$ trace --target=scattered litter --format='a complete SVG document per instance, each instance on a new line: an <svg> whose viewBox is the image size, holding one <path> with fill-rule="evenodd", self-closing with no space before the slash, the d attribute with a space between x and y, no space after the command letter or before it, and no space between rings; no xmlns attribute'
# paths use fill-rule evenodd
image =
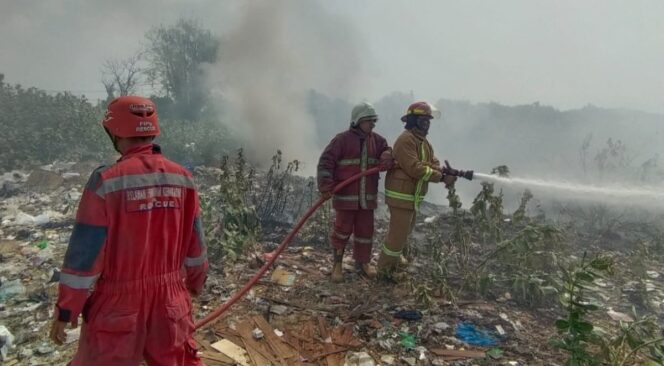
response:
<svg viewBox="0 0 664 366"><path fill-rule="evenodd" d="M26 359L31 357L34 355L34 351L30 348L25 347L27 348L21 348L19 355L21 359Z"/></svg>
<svg viewBox="0 0 664 366"><path fill-rule="evenodd" d="M75 178L81 177L80 173L76 172L68 172L62 174L62 178L66 180L70 179Z"/></svg>
<svg viewBox="0 0 664 366"><path fill-rule="evenodd" d="M443 357L444 360L457 360L471 358L482 358L486 356L485 352L481 351L466 350L460 349L459 350L453 349L442 349L432 349L431 352L439 356Z"/></svg>
<svg viewBox="0 0 664 366"><path fill-rule="evenodd" d="M441 333L450 328L452 327L447 323L443 322L440 322L433 325L434 332Z"/></svg>
<svg viewBox="0 0 664 366"><path fill-rule="evenodd" d="M286 313L288 311L288 307L283 305L273 305L271 306L270 307L270 312L278 315L282 315Z"/></svg>
<svg viewBox="0 0 664 366"><path fill-rule="evenodd" d="M45 343L41 345L36 349L36 353L40 355L47 355L54 352L55 350L55 348L49 344L47 343Z"/></svg>
<svg viewBox="0 0 664 366"><path fill-rule="evenodd" d="M647 276L651 278L651 279L655 279L659 278L660 274L658 272L650 270L646 271Z"/></svg>
<svg viewBox="0 0 664 366"><path fill-rule="evenodd" d="M7 282L6 279L2 279L0 287L0 301L2 301L15 297L15 296L24 294L26 292L26 288L24 287L19 279L12 280Z"/></svg>
<svg viewBox="0 0 664 366"><path fill-rule="evenodd" d="M395 313L394 317L398 319L402 319L410 321L417 321L421 320L423 315L420 311L416 310L402 310Z"/></svg>
<svg viewBox="0 0 664 366"><path fill-rule="evenodd" d="M39 242L34 245L41 250L43 250L47 248L48 246L48 241L44 240L43 240Z"/></svg>
<svg viewBox="0 0 664 366"><path fill-rule="evenodd" d="M344 366L375 366L376 364L374 360L368 353L364 352L348 352L345 358L345 362Z"/></svg>
<svg viewBox="0 0 664 366"><path fill-rule="evenodd" d="M3 361L7 360L8 353L14 346L13 344L15 339L13 335L4 325L0 325L0 356Z"/></svg>
<svg viewBox="0 0 664 366"><path fill-rule="evenodd" d="M293 285L295 280L295 275L289 272L282 268L278 268L273 271L271 276L271 280L275 283L282 286L289 287Z"/></svg>
<svg viewBox="0 0 664 366"><path fill-rule="evenodd" d="M498 331L499 335L503 336L506 335L506 331L504 329L501 325L496 325L496 330Z"/></svg>
<svg viewBox="0 0 664 366"><path fill-rule="evenodd" d="M382 355L380 360L382 364L387 365L394 365L396 361L395 357L391 355Z"/></svg>
<svg viewBox="0 0 664 366"><path fill-rule="evenodd" d="M255 328L252 332L252 337L257 340L264 338L264 333L259 328Z"/></svg>
<svg viewBox="0 0 664 366"><path fill-rule="evenodd" d="M412 357L401 357L401 360L407 364L407 365L412 366L416 366L416 358Z"/></svg>
<svg viewBox="0 0 664 366"><path fill-rule="evenodd" d="M494 359L499 359L503 356L504 352L499 348L493 348L486 352L486 355Z"/></svg>
<svg viewBox="0 0 664 366"><path fill-rule="evenodd" d="M484 347L491 347L497 345L498 342L495 337L491 335L487 330L479 329L471 323L467 322L463 322L458 324L456 330L456 337L467 344Z"/></svg>
<svg viewBox="0 0 664 366"><path fill-rule="evenodd" d="M421 346L419 346L414 349L418 352L419 355L418 359L422 361L425 360L426 360L426 354L428 351L425 347Z"/></svg>
<svg viewBox="0 0 664 366"><path fill-rule="evenodd" d="M612 320L617 321L629 322L633 322L634 320L630 315L623 313L614 311L614 310L610 308L607 312L607 313Z"/></svg>
<svg viewBox="0 0 664 366"><path fill-rule="evenodd" d="M224 339L212 344L211 347L229 357L242 366L250 366L250 364L247 352L242 348L238 346L234 343L226 339Z"/></svg>
<svg viewBox="0 0 664 366"><path fill-rule="evenodd" d="M409 350L415 348L416 344L416 339L414 335L407 332L400 332L398 333L401 338L400 344L401 344L404 349Z"/></svg>

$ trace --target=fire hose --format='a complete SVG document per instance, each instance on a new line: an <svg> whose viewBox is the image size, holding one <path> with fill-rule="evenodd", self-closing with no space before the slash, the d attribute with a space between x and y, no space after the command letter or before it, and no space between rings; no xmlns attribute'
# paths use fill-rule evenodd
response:
<svg viewBox="0 0 664 366"><path fill-rule="evenodd" d="M197 321L195 325L196 330L200 328L217 318L243 297L258 281L269 269L274 263L278 257L285 249L313 213L318 210L327 199L322 196L314 205L309 208L272 254L270 258L250 280L250 281L231 298L219 306L203 318ZM357 174L340 183L331 191L335 193L364 176L375 174L379 172L379 168L375 167Z"/></svg>
<svg viewBox="0 0 664 366"><path fill-rule="evenodd" d="M243 297L259 280L269 269L314 212L318 210L328 198L321 197L314 205L309 208L272 254L271 257L249 281L244 287L234 294L234 296L216 308L203 318L197 321L195 325L195 329L199 329L217 318ZM350 184L365 176L379 173L379 167L375 167L357 174L343 181L334 187L332 193L336 193ZM473 171L464 171L452 169L447 161L445 161L446 166L442 169L444 174L459 176L472 180Z"/></svg>

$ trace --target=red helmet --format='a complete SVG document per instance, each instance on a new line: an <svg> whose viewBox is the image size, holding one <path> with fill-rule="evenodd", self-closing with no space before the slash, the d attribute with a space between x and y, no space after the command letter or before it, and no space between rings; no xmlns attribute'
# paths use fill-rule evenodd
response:
<svg viewBox="0 0 664 366"><path fill-rule="evenodd" d="M430 118L434 118L432 106L428 102L421 101L413 103L409 106L405 115L400 118L405 123L407 119L407 116L411 115L426 116Z"/></svg>
<svg viewBox="0 0 664 366"><path fill-rule="evenodd" d="M147 98L136 96L122 96L115 99L108 105L106 114L102 123L110 134L121 138L158 136L160 132L157 113L155 104L151 100Z"/></svg>

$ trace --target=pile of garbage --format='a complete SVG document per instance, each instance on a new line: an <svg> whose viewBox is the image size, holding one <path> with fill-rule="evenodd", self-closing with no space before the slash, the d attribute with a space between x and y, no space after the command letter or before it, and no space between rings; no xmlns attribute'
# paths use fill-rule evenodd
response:
<svg viewBox="0 0 664 366"><path fill-rule="evenodd" d="M207 365L347 365L351 366L398 365L564 365L565 356L548 345L548 340L556 334L557 305L553 302L537 309L526 309L516 304L507 291L494 301L471 299L450 299L440 294L431 294L426 305L419 301L412 282L390 283L370 281L357 274L349 254L344 262L345 283L334 284L329 281L330 251L325 243L305 243L297 240L277 261L277 266L251 290L247 296L218 320L197 332L196 337L201 347L201 355ZM29 171L13 171L0 175L0 355L3 365L65 365L75 352L79 329L68 330L67 344L58 347L49 341L48 333L56 299L59 270L74 222L75 211L87 178L97 163L56 163ZM194 317L200 318L225 301L253 275L289 229L292 219L282 223L273 222L263 235L264 240L231 264L213 259L204 294L195 300ZM597 283L598 290L613 307L609 307L604 320L615 323L633 321L626 313L626 297L646 292L654 309L664 305L664 277L654 268L648 268L641 282L615 283L608 279ZM423 227L436 221L429 216L449 212L442 207L425 204L413 242L423 240ZM218 190L217 182L202 174L195 179L203 194ZM415 282L425 267L422 262L431 258L415 258L407 270ZM385 236L387 224L384 215L378 214L376 244ZM623 287L620 295L611 290L616 286Z"/></svg>

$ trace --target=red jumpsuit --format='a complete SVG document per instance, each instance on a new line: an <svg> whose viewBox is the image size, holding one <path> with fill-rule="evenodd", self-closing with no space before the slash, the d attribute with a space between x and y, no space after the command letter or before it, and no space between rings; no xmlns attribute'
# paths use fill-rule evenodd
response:
<svg viewBox="0 0 664 366"><path fill-rule="evenodd" d="M353 235L353 257L358 264L368 263L371 258L371 254L374 230L374 210L377 206L377 198L379 174L374 174L363 178L349 185L333 196L333 206L336 212L335 224L330 239L333 247L337 250L345 248L351 235ZM351 177L356 174L379 165L381 154L390 149L385 139L378 134L372 133L368 135L356 128L352 128L337 135L325 149L319 160L317 172L318 187L320 192L330 192L335 185Z"/></svg>
<svg viewBox="0 0 664 366"><path fill-rule="evenodd" d="M86 186L78 209L76 221L65 257L60 279L56 316L61 321L70 322L82 313L84 319L78 350L70 365L74 366L139 365L144 359L150 365L201 365L192 336L194 329L189 291L200 293L206 278L208 264L200 217L198 197L190 172L161 156L157 145L148 144L129 150L115 165L95 169Z"/></svg>

